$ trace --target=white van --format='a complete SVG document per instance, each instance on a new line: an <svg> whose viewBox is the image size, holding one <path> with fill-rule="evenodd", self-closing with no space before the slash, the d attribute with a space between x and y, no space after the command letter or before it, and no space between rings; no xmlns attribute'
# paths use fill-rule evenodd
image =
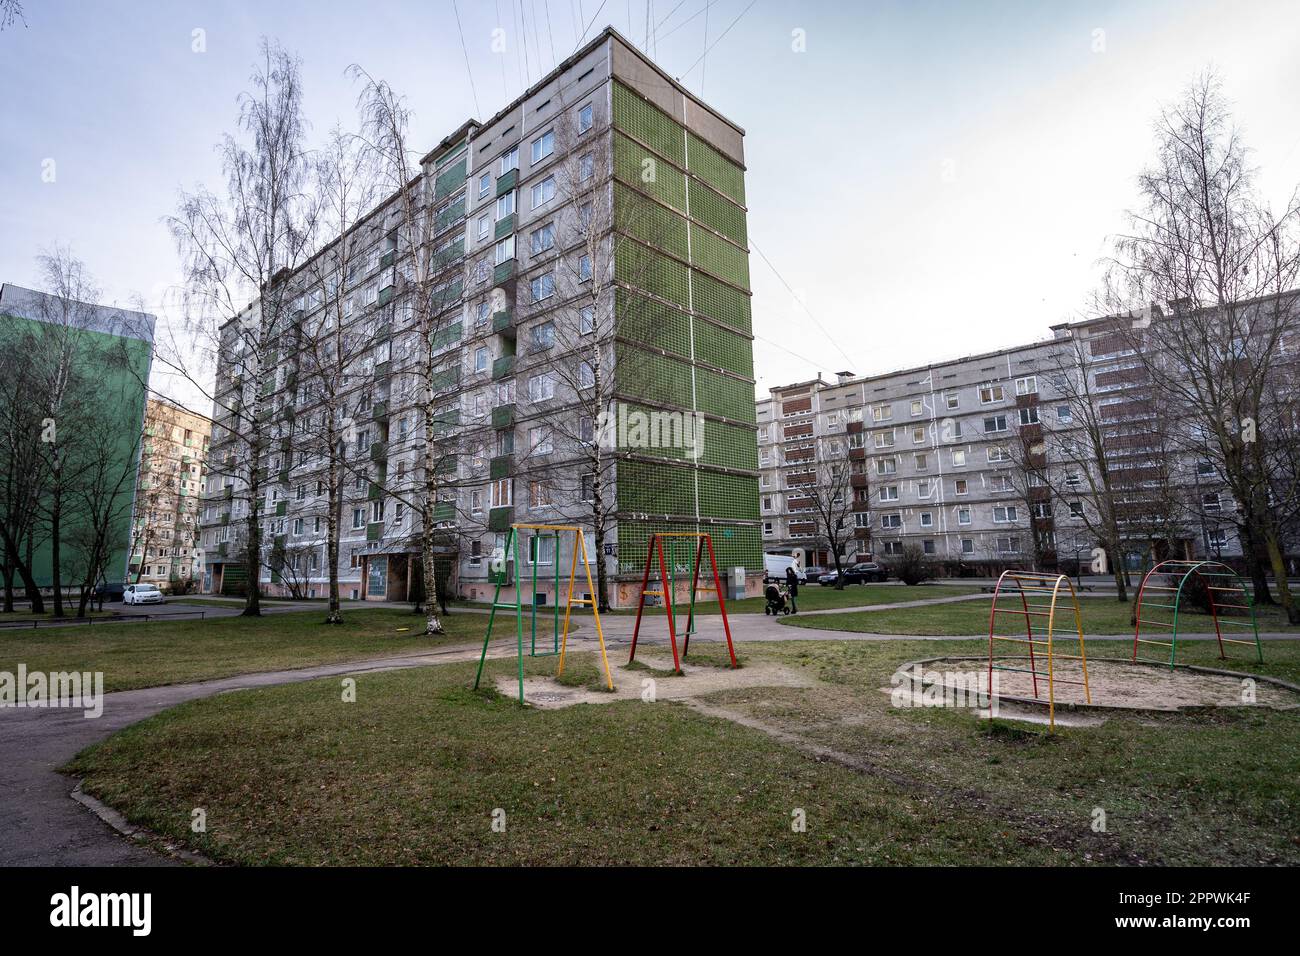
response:
<svg viewBox="0 0 1300 956"><path fill-rule="evenodd" d="M781 582L785 581L787 568L793 567L800 583L806 582L804 570L799 557L788 555L764 553L765 573L765 583L776 581Z"/></svg>

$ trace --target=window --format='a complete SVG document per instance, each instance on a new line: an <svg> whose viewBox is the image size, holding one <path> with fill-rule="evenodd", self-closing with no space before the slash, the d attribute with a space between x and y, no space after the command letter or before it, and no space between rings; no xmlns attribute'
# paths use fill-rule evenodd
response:
<svg viewBox="0 0 1300 956"><path fill-rule="evenodd" d="M490 508L508 507L513 504L513 481L509 478L502 478L492 483L490 487Z"/></svg>
<svg viewBox="0 0 1300 956"><path fill-rule="evenodd" d="M871 412L873 421L880 422L892 420L892 405L877 405L872 407Z"/></svg>
<svg viewBox="0 0 1300 956"><path fill-rule="evenodd" d="M478 198L481 200L487 198L491 189L491 173L485 172L479 177L478 190Z"/></svg>
<svg viewBox="0 0 1300 956"><path fill-rule="evenodd" d="M985 433L995 433L1008 430L1007 416L1003 415L987 417L983 420L983 429Z"/></svg>
<svg viewBox="0 0 1300 956"><path fill-rule="evenodd" d="M962 554L974 554L974 539L964 538L960 540Z"/></svg>
<svg viewBox="0 0 1300 956"><path fill-rule="evenodd" d="M502 154L500 158L500 175L504 175L510 171L518 168L518 148L515 147Z"/></svg>
<svg viewBox="0 0 1300 956"><path fill-rule="evenodd" d="M515 213L515 191L511 190L498 197L496 201L496 219L498 222Z"/></svg>
<svg viewBox="0 0 1300 956"><path fill-rule="evenodd" d="M1039 423L1039 414L1037 406L1030 406L1019 409L1019 421L1021 426L1033 425Z"/></svg>
<svg viewBox="0 0 1300 956"><path fill-rule="evenodd" d="M383 499L376 499L371 501L370 516L371 522L378 522L383 520L385 516L385 503Z"/></svg>
<svg viewBox="0 0 1300 956"><path fill-rule="evenodd" d="M514 258L514 237L511 235L497 242L494 250L495 260L495 264L499 265Z"/></svg>
<svg viewBox="0 0 1300 956"><path fill-rule="evenodd" d="M530 378L528 384L528 393L530 401L538 401L553 398L555 390L555 378L549 373L543 373Z"/></svg>
<svg viewBox="0 0 1300 956"><path fill-rule="evenodd" d="M540 454L548 454L552 452L553 448L553 444L551 434L549 429L545 427L535 427L530 430L530 445L533 452Z"/></svg>
<svg viewBox="0 0 1300 956"><path fill-rule="evenodd" d="M1227 533L1226 529L1219 529L1205 532L1205 539L1207 548L1213 549L1217 549L1226 547L1228 543Z"/></svg>
<svg viewBox="0 0 1300 956"><path fill-rule="evenodd" d="M1010 476L1005 474L998 474L990 477L990 490L997 492L1008 492L1016 490Z"/></svg>
<svg viewBox="0 0 1300 956"><path fill-rule="evenodd" d="M353 519L352 526L354 530L364 528L365 524L365 512L364 508L354 508L353 513Z"/></svg>
<svg viewBox="0 0 1300 956"><path fill-rule="evenodd" d="M969 488L967 479L956 479L954 482L954 488L955 494L959 496L968 494Z"/></svg>
<svg viewBox="0 0 1300 956"><path fill-rule="evenodd" d="M541 480L530 480L529 485L529 508L539 508L551 505L551 500L548 483ZM554 538L546 538L549 542L554 542ZM548 560L540 563L550 563ZM534 541L539 540L535 536Z"/></svg>
<svg viewBox="0 0 1300 956"><path fill-rule="evenodd" d="M1071 424L1073 420L1072 409L1067 405L1061 405L1056 407L1056 414L1058 422L1062 424Z"/></svg>
<svg viewBox="0 0 1300 956"><path fill-rule="evenodd" d="M1020 549L1018 536L1010 536L996 538L996 548L999 553L1010 554L1018 553Z"/></svg>
<svg viewBox="0 0 1300 956"><path fill-rule="evenodd" d="M1038 392L1038 388L1036 376L1026 376L1028 377L1017 378L1015 382L1015 395L1020 396L1035 394Z"/></svg>
<svg viewBox="0 0 1300 956"><path fill-rule="evenodd" d="M913 400L910 404L910 413L912 417L917 417L923 414L924 408L923 400Z"/></svg>
<svg viewBox="0 0 1300 956"><path fill-rule="evenodd" d="M912 430L912 440L914 444L920 444L925 442L925 427L917 427Z"/></svg>
<svg viewBox="0 0 1300 956"><path fill-rule="evenodd" d="M533 141L531 145L531 160L532 164L537 164L554 152L554 130L545 133Z"/></svg>
<svg viewBox="0 0 1300 956"><path fill-rule="evenodd" d="M295 518L293 524L293 536L301 536L304 532L304 520L301 518Z"/></svg>
<svg viewBox="0 0 1300 956"><path fill-rule="evenodd" d="M883 553L887 556L900 556L903 552L902 541L888 541L883 543Z"/></svg>
<svg viewBox="0 0 1300 956"><path fill-rule="evenodd" d="M555 247L555 227L553 223L549 223L531 233L531 254L537 256Z"/></svg>
<svg viewBox="0 0 1300 956"><path fill-rule="evenodd" d="M594 316L594 307L589 305L581 307L579 314L579 328L580 334L588 334L594 332L595 327Z"/></svg>
<svg viewBox="0 0 1300 956"><path fill-rule="evenodd" d="M471 492L471 514L481 514L483 509L483 499L481 491L476 490Z"/></svg>
<svg viewBox="0 0 1300 956"><path fill-rule="evenodd" d="M881 515L881 527L884 529L897 529L902 527L902 519L900 514L894 514Z"/></svg>
<svg viewBox="0 0 1300 956"><path fill-rule="evenodd" d="M916 471L928 471L928 455L923 453L914 454L914 466Z"/></svg>
<svg viewBox="0 0 1300 956"><path fill-rule="evenodd" d="M924 528L933 527L933 513L929 512L922 512L920 515L920 526Z"/></svg>
<svg viewBox="0 0 1300 956"><path fill-rule="evenodd" d="M1047 519L1052 517L1051 505L1047 503L1040 502L1031 504L1031 517L1035 519Z"/></svg>
<svg viewBox="0 0 1300 956"><path fill-rule="evenodd" d="M931 494L931 482L927 480L925 481L919 481L917 484L917 496L923 499L928 499Z"/></svg>
<svg viewBox="0 0 1300 956"><path fill-rule="evenodd" d="M876 470L878 475L891 475L897 473L897 460L892 458L882 458L876 460Z"/></svg>
<svg viewBox="0 0 1300 956"><path fill-rule="evenodd" d="M960 405L960 396L956 393L949 393L945 395L945 404L947 409L952 410L958 409Z"/></svg>
<svg viewBox="0 0 1300 956"><path fill-rule="evenodd" d="M1072 469L1068 469L1066 472L1066 484L1069 488L1074 489L1078 488L1081 483L1081 478L1078 472Z"/></svg>
<svg viewBox="0 0 1300 956"><path fill-rule="evenodd" d="M582 501L593 501L595 496L594 491L594 476L591 474L583 474L580 480L580 496ZM771 523L768 523L769 528Z"/></svg>
<svg viewBox="0 0 1300 956"><path fill-rule="evenodd" d="M532 279L530 285L533 301L538 302L555 295L555 280L553 272L548 272Z"/></svg>
<svg viewBox="0 0 1300 956"><path fill-rule="evenodd" d="M475 540L470 543L470 567L480 567L482 560L482 544L480 540Z"/></svg>
<svg viewBox="0 0 1300 956"><path fill-rule="evenodd" d="M548 176L544 179L531 187L531 207L535 209L548 202L554 197L556 189L554 176Z"/></svg>
<svg viewBox="0 0 1300 956"><path fill-rule="evenodd" d="M952 462L954 467L964 467L966 463L966 452L963 450L954 450L952 453Z"/></svg>
<svg viewBox="0 0 1300 956"><path fill-rule="evenodd" d="M585 154L580 158L578 171L579 181L584 181L590 178L594 172L594 159L592 154Z"/></svg>
<svg viewBox="0 0 1300 956"><path fill-rule="evenodd" d="M1003 401L1005 396L1003 386L999 385L989 385L980 387L979 392L979 396L981 404L988 404Z"/></svg>
<svg viewBox="0 0 1300 956"><path fill-rule="evenodd" d="M876 448L881 449L894 446L894 434L892 430L887 432L879 432L875 434L874 439Z"/></svg>
<svg viewBox="0 0 1300 956"><path fill-rule="evenodd" d="M532 331L532 336L533 346L535 350L549 349L554 345L555 339L555 328L553 322L547 321L535 327Z"/></svg>
<svg viewBox="0 0 1300 956"><path fill-rule="evenodd" d="M993 517L994 523L1009 523L1017 520L1017 506L995 506L993 510Z"/></svg>
<svg viewBox="0 0 1300 956"><path fill-rule="evenodd" d="M924 539L922 543L924 553L932 555L936 553L935 548L935 541L932 539Z"/></svg>
<svg viewBox="0 0 1300 956"><path fill-rule="evenodd" d="M480 372L487 370L489 357L489 350L485 347L479 347L475 353L475 371Z"/></svg>
<svg viewBox="0 0 1300 956"><path fill-rule="evenodd" d="M579 108L578 115L578 131L580 135L591 129L593 122L593 108L592 104L588 103Z"/></svg>
<svg viewBox="0 0 1300 956"><path fill-rule="evenodd" d="M1084 517L1084 511L1082 501L1073 501L1069 503L1070 518L1080 519Z"/></svg>
<svg viewBox="0 0 1300 956"><path fill-rule="evenodd" d="M1200 477L1211 477L1215 475L1215 466L1211 461L1197 461L1196 468L1196 474Z"/></svg>
<svg viewBox="0 0 1300 956"><path fill-rule="evenodd" d="M579 281L588 281L592 279L592 266L590 256L584 253L579 259L578 270Z"/></svg>
<svg viewBox="0 0 1300 956"><path fill-rule="evenodd" d="M1011 453L1006 447L992 446L987 449L987 459L991 463L1007 462L1011 460Z"/></svg>
<svg viewBox="0 0 1300 956"><path fill-rule="evenodd" d="M897 485L887 485L880 488L880 502L886 502L895 501L899 500L899 490Z"/></svg>
<svg viewBox="0 0 1300 956"><path fill-rule="evenodd" d="M962 508L957 511L959 525L970 525L972 522L972 511L968 508Z"/></svg>
<svg viewBox="0 0 1300 956"><path fill-rule="evenodd" d="M584 360L579 364L579 388L583 389L593 387L595 383L595 375L593 367L588 361Z"/></svg>
<svg viewBox="0 0 1300 956"><path fill-rule="evenodd" d="M488 239L491 227L490 218L486 213L478 218L477 223L477 238L480 242Z"/></svg>
<svg viewBox="0 0 1300 956"><path fill-rule="evenodd" d="M1211 513L1216 514L1221 512L1221 506L1220 495L1216 493L1202 495L1202 509L1207 513Z"/></svg>
<svg viewBox="0 0 1300 956"><path fill-rule="evenodd" d="M488 321L490 313L490 302L484 301L477 304L476 317L476 325L481 327L486 325Z"/></svg>

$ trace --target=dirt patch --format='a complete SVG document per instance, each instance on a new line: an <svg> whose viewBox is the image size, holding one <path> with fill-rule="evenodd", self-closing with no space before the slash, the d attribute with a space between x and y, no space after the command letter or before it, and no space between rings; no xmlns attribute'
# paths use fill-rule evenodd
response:
<svg viewBox="0 0 1300 956"><path fill-rule="evenodd" d="M726 690L759 687L811 687L817 682L794 668L759 662L747 664L740 669L684 664L681 676L651 676L644 669L612 668L615 684L614 692L564 686L551 677L529 677L524 680L524 698L526 703L542 709L562 708L581 703L608 703L620 700L645 699L646 694L652 692L655 700L687 700ZM518 693L518 678L504 676L497 679L496 688L503 696L516 697ZM671 658L661 658L642 655L638 660L653 669L672 669Z"/></svg>
<svg viewBox="0 0 1300 956"><path fill-rule="evenodd" d="M1163 711L1174 711L1189 707L1263 706L1278 709L1300 708L1300 692L1245 674L1238 676L1096 658L1087 663L1090 707ZM1056 705L1088 706L1082 685L1083 669L1079 660L1059 661L1053 668ZM1046 705L1048 694L1047 678L1039 676L1035 693L1033 674L999 669L996 673L999 696L1041 701ZM973 674L987 675L987 665L977 661L957 659L926 661L922 670L940 675L939 684L970 687ZM1028 659L999 659L1001 666L1029 668ZM1046 671L1045 663L1037 661L1038 669ZM977 686L986 687L982 676Z"/></svg>

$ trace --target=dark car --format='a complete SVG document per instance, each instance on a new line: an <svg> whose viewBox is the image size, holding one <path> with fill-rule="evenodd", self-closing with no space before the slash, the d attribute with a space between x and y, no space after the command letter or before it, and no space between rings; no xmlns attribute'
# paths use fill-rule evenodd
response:
<svg viewBox="0 0 1300 956"><path fill-rule="evenodd" d="M870 581L886 581L888 577L888 568L876 562L862 562L845 569L843 573L845 584L864 584ZM830 571L820 577L818 583L823 586L834 586L837 581L837 572Z"/></svg>
<svg viewBox="0 0 1300 956"><path fill-rule="evenodd" d="M123 601L125 588L125 584L122 582L99 585L95 590L94 599L98 602L119 602Z"/></svg>

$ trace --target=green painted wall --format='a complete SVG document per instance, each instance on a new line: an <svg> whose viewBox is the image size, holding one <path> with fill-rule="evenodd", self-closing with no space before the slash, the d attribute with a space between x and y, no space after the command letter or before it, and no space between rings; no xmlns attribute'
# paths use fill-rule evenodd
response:
<svg viewBox="0 0 1300 956"><path fill-rule="evenodd" d="M94 421L113 442L111 467L115 476L120 467L131 466L131 474L118 494L112 509L119 515L111 530L112 549L105 570L108 581L116 583L124 580L129 556L132 506L137 490L138 468L146 398L144 384L148 379L152 357L152 344L140 339L87 330L77 330L75 334L79 353L76 365L95 370L92 379L75 388L68 400L94 410ZM43 323L0 312L0 347L21 348L23 339L39 338ZM46 540L34 552L34 574L41 587L51 584L50 545ZM75 546L76 527L66 527L62 535L64 556L64 582L69 586L80 582L69 579L69 549ZM106 362L104 356L119 349L123 350L124 362Z"/></svg>

